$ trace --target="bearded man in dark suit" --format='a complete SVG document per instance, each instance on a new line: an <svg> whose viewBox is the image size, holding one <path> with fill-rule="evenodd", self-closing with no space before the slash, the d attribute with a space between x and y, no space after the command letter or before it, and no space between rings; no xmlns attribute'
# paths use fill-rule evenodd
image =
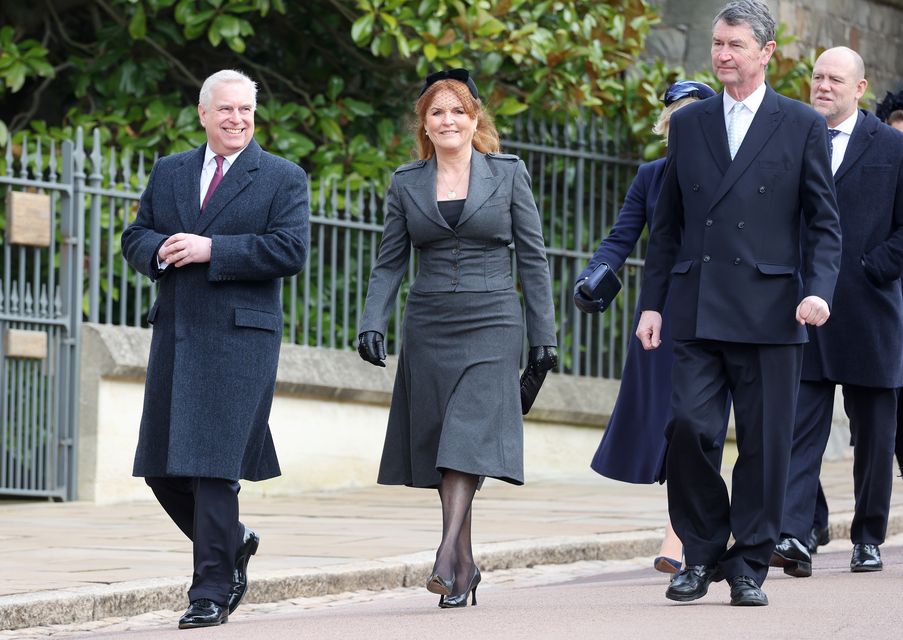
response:
<svg viewBox="0 0 903 640"><path fill-rule="evenodd" d="M836 385L841 385L854 443L854 481L855 509L850 532L853 548L850 566L853 572L880 571L883 567L879 547L884 542L890 506L899 386L903 386L903 295L900 278L903 273L903 137L872 114L856 107L868 84L861 56L847 47L835 47L821 54L813 67L810 104L826 119L831 139L832 162L843 237L843 254L830 324L809 330L810 340L805 349L781 538L771 562L796 578L811 576L811 556L805 543L812 517L822 458L830 434Z"/></svg>

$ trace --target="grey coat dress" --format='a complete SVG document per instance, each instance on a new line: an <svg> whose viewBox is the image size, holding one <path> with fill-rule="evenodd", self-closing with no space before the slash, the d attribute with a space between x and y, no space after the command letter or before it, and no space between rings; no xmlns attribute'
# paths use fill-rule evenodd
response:
<svg viewBox="0 0 903 640"><path fill-rule="evenodd" d="M253 140L233 163L204 210L200 213L200 177L205 147L160 159L155 165L141 199L138 216L122 235L123 254L131 266L158 282L158 296L147 317L153 328L143 410L133 474L137 476L180 476L259 480L279 475L280 470L268 424L282 335L281 277L297 274L306 260L309 243L309 214L306 176L298 166L262 151ZM164 239L180 231L212 238L211 262L157 269L156 254Z"/></svg>
<svg viewBox="0 0 903 640"><path fill-rule="evenodd" d="M515 155L484 153L473 150L468 193L458 224L452 229L439 212L436 197L436 159L421 160L400 167L394 174L387 196L385 229L377 261L372 270L360 330L385 333L402 278L408 269L411 244L419 250L419 269L408 296L404 314L403 339L378 482L419 487L437 487L444 469L498 478L516 484L523 484L523 430L517 369L523 344L523 314L514 283L509 245L514 242L518 277L525 299L527 334L530 346L557 345L549 272L539 216L525 165Z"/></svg>

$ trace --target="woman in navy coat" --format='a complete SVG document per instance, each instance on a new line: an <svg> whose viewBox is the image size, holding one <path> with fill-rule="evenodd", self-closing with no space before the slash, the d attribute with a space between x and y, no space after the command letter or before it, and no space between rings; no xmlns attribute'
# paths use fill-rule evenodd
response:
<svg viewBox="0 0 903 640"><path fill-rule="evenodd" d="M640 341L630 340L617 400L603 437L590 466L598 473L623 482L642 483L664 482L664 463L667 443L664 432L671 419L671 370L673 358L669 324L666 320L661 329L662 348L651 351L643 351ZM600 244L586 268L577 278L578 284L600 264L605 263L615 272L621 268L647 226L651 227L653 214L660 189L665 163L663 158L640 166L611 232ZM668 124L672 113L688 103L716 95L709 86L700 82L679 80L669 87L662 100L665 106L653 130L667 140ZM655 567L661 571L675 573L679 570L682 546L669 521L660 554L655 561ZM594 312L597 308L575 287L575 304L585 312ZM634 321L634 331L640 315L637 308ZM729 412L725 411L725 431ZM643 390L654 389L652 394Z"/></svg>

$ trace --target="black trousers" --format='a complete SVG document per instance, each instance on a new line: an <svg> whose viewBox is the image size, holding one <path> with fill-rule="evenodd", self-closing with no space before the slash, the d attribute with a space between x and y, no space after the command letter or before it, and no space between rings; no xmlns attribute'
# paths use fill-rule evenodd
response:
<svg viewBox="0 0 903 640"><path fill-rule="evenodd" d="M883 544L886 532L893 478L894 443L897 426L897 390L843 384L844 410L849 418L854 452L854 491L856 504L851 529L851 542L856 543ZM830 433L836 384L828 381L815 382L802 381L800 389L791 455L791 463L783 516L782 533L804 540L811 526L818 489L821 461Z"/></svg>
<svg viewBox="0 0 903 640"><path fill-rule="evenodd" d="M779 538L797 392L802 360L802 345L765 345L711 341L675 341L672 375L674 419L668 427L667 482L670 517L675 530L683 542L686 564L719 565L726 579L744 575L754 578L760 585L765 580L772 551ZM722 427L724 403L729 392L734 404L738 457L733 470L731 498L719 471L721 452L717 437ZM727 545L732 533L736 542L728 550Z"/></svg>
<svg viewBox="0 0 903 640"><path fill-rule="evenodd" d="M144 479L151 488L162 507L178 527L193 543L194 570L192 584L188 593L189 601L208 599L224 607L228 605L229 592L231 588L235 558L242 541L243 528L239 520L238 494L240 490L239 482L224 479L191 477L149 477Z"/></svg>

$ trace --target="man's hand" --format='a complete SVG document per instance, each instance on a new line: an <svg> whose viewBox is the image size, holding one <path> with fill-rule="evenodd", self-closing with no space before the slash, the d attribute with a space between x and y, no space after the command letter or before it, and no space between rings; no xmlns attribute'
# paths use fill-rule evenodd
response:
<svg viewBox="0 0 903 640"><path fill-rule="evenodd" d="M813 295L814 296L808 296L801 301L796 310L796 320L802 325L808 324L816 326L821 326L828 320L830 313L827 302L821 298Z"/></svg>
<svg viewBox="0 0 903 640"><path fill-rule="evenodd" d="M210 261L212 240L207 237L184 233L178 233L169 237L163 244L158 252L158 256L160 260L178 268L193 263L205 263Z"/></svg>
<svg viewBox="0 0 903 640"><path fill-rule="evenodd" d="M641 342L644 349L648 351L658 348L661 344L661 337L662 317L659 312L648 310L642 311L635 335Z"/></svg>

